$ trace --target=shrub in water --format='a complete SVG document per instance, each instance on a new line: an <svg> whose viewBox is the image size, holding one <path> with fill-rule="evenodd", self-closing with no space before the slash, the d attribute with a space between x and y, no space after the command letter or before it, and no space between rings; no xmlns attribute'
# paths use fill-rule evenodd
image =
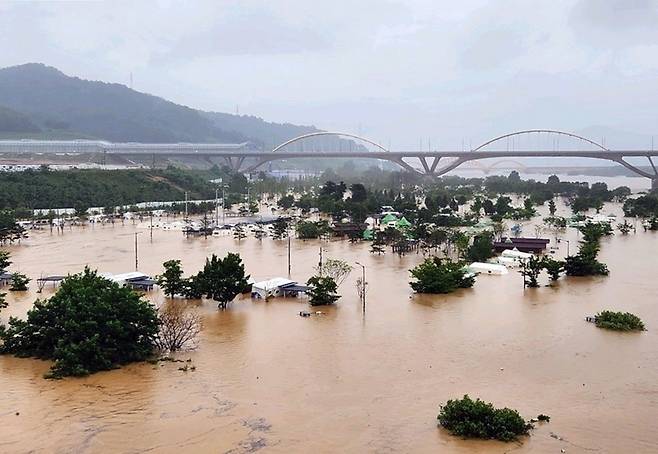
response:
<svg viewBox="0 0 658 454"><path fill-rule="evenodd" d="M596 327L621 331L641 331L645 330L644 324L640 318L633 314L626 312L627 313L608 311L603 311L595 316Z"/></svg>
<svg viewBox="0 0 658 454"><path fill-rule="evenodd" d="M473 400L466 394L461 400L450 400L442 407L438 416L439 423L455 435L470 438L495 439L503 441L513 441L519 436L528 434L529 430L534 427L526 422L517 411L508 408L496 409L491 403L487 403L479 399Z"/></svg>

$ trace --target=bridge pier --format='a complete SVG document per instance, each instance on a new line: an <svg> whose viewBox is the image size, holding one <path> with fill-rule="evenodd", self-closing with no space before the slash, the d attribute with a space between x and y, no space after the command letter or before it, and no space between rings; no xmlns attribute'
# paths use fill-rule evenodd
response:
<svg viewBox="0 0 658 454"><path fill-rule="evenodd" d="M657 176L651 179L651 190L654 191L658 191L658 176Z"/></svg>

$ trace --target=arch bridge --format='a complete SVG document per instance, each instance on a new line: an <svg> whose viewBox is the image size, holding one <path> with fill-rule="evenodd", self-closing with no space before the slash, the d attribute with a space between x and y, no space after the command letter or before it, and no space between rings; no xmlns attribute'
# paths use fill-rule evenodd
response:
<svg viewBox="0 0 658 454"><path fill-rule="evenodd" d="M392 162L409 171L423 175L441 176L455 169L465 163L494 158L503 161L521 164L514 159L521 158L551 157L562 158L589 158L610 161L623 166L635 173L652 180L652 188L658 188L658 171L652 158L658 156L658 150L610 150L600 143L585 137L565 131L546 129L530 129L505 134L491 139L469 151L391 151L375 141L349 133L333 132L320 132L303 135L286 141L269 152L259 152L242 155L237 162L227 155L227 163L235 170L254 171L266 163L277 160L299 158L371 158ZM320 151L312 152L284 151L287 146L308 138L321 136L338 136L358 140L374 147L374 151ZM535 135L542 134L553 136L557 139L566 138L582 144L589 148L588 150L566 150L552 149L540 150L518 149L494 150L487 149L492 145L507 142L521 136ZM628 158L639 158L646 158L652 171L648 171L627 161ZM255 162L243 168L244 159L249 156L255 158ZM498 162L490 166L480 166L490 171Z"/></svg>

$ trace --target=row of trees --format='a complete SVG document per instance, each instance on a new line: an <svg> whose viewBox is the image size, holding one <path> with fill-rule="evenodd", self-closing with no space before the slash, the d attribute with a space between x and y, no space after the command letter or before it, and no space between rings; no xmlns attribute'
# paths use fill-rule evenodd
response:
<svg viewBox="0 0 658 454"><path fill-rule="evenodd" d="M223 259L218 257L214 254L207 259L203 269L196 274L184 279L180 260L170 260L163 263L164 271L157 279L158 284L162 287L164 294L171 298L178 296L194 299L204 298L215 300L220 308L224 308L239 294L247 288L249 276L245 274L244 264L238 254L228 253Z"/></svg>

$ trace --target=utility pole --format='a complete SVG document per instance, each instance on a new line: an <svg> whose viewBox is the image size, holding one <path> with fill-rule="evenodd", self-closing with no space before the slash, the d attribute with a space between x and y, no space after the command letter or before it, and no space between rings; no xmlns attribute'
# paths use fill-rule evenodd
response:
<svg viewBox="0 0 658 454"><path fill-rule="evenodd" d="M323 250L322 246L320 246L319 251L319 263L318 267L320 276L322 276L323 258Z"/></svg>
<svg viewBox="0 0 658 454"><path fill-rule="evenodd" d="M291 275L291 238L289 232L288 233L288 277L292 276Z"/></svg>
<svg viewBox="0 0 658 454"><path fill-rule="evenodd" d="M225 221L225 187L222 183L222 221L224 225L226 224Z"/></svg>
<svg viewBox="0 0 658 454"><path fill-rule="evenodd" d="M218 225L219 210L218 207L218 188L216 188L215 191L215 227L219 226Z"/></svg>
<svg viewBox="0 0 658 454"><path fill-rule="evenodd" d="M366 277L366 266L358 262L354 262L358 265L362 267L361 293L362 311L364 315L366 311L366 284L367 286Z"/></svg>
<svg viewBox="0 0 658 454"><path fill-rule="evenodd" d="M138 245L137 236L143 232L135 232L134 235L134 242L135 262L135 271L138 271Z"/></svg>

